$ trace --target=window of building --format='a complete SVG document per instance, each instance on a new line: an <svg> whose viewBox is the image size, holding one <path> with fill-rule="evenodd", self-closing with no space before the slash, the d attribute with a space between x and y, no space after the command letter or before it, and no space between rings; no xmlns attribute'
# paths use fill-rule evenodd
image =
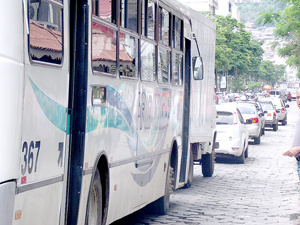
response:
<svg viewBox="0 0 300 225"><path fill-rule="evenodd" d="M56 64L62 64L63 48L63 7L61 0L57 0L58 4L52 4L42 0L31 0L29 6L29 27L30 31L29 36L29 53L31 60L35 61L51 63Z"/></svg>
<svg viewBox="0 0 300 225"><path fill-rule="evenodd" d="M94 71L96 71L114 75L116 74L117 57L116 52L116 31L112 29L98 23L94 22L93 21L92 28L92 67Z"/></svg>
<svg viewBox="0 0 300 225"><path fill-rule="evenodd" d="M119 71L121 76L132 77L136 78L138 74L138 41L136 38L129 35L128 34L120 33L119 42L120 40L119 57L120 63L120 67Z"/></svg>

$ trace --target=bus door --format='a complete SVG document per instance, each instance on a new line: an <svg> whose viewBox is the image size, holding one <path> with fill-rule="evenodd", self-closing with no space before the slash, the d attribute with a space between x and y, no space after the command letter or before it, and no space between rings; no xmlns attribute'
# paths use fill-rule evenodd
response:
<svg viewBox="0 0 300 225"><path fill-rule="evenodd" d="M189 129L190 115L189 117L190 111L190 91L191 86L190 82L191 76L191 41L187 39L185 39L185 57L184 61L185 65L184 69L184 95L183 120L183 124L182 145L182 154L181 163L180 178L180 182L185 182L186 178L187 167L187 163L189 147Z"/></svg>
<svg viewBox="0 0 300 225"><path fill-rule="evenodd" d="M25 87L24 98L22 140L20 152L20 178L17 182L15 209L16 214L15 223L26 224L58 224L63 194L64 167L67 132L67 109L68 103L69 71L69 53L67 40L68 36L68 21L67 14L63 4L67 5L67 1L55 0L28 0L27 5L24 0L24 40L25 72L24 83Z"/></svg>

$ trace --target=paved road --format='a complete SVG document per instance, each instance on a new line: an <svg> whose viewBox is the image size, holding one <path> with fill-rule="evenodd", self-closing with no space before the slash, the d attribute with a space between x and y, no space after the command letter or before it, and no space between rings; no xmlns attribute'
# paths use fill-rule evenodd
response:
<svg viewBox="0 0 300 225"><path fill-rule="evenodd" d="M255 145L250 142L249 151L249 157L244 164L233 164L229 161L223 160L215 164L215 172L212 178L203 178L200 166L195 166L193 186L188 189L180 189L175 191L171 196L170 210L168 214L163 216L148 215L140 211L113 224L139 225L158 224L174 224L178 225L185 224L193 225L200 224L210 225L221 224L249 224L253 225L276 224L288 225L289 224L300 224L300 185L296 169L296 159L282 156L282 152L290 147L293 139L295 124L297 116L300 111L297 107L295 101L292 101L288 110L288 124L285 126L280 125L278 131L267 130L262 138L261 145Z"/></svg>

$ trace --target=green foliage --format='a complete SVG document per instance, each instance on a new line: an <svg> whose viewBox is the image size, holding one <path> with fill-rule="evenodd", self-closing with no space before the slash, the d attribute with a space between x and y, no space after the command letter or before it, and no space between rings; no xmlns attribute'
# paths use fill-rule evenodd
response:
<svg viewBox="0 0 300 225"><path fill-rule="evenodd" d="M249 82L248 84L248 88L249 90L253 90L257 89L261 87L261 82Z"/></svg>
<svg viewBox="0 0 300 225"><path fill-rule="evenodd" d="M259 18L257 20L258 23L268 24L269 23L276 22L276 28L274 32L275 36L280 40L284 42L284 46L279 48L278 52L281 57L287 57L287 64L291 66L295 66L298 68L298 72L297 76L300 77L300 47L299 43L300 39L300 0L281 0L281 4L286 4L289 6L279 12L270 11L266 13L261 13Z"/></svg>
<svg viewBox="0 0 300 225"><path fill-rule="evenodd" d="M253 3L234 3L238 6L241 16L241 22L245 23L247 22L251 22L255 23L255 22L262 10L267 11L272 10L273 12L277 12L281 11L286 7L286 3L283 3L277 0L262 0L261 2ZM274 25L273 21L272 23L268 23L269 26L274 26ZM261 26L258 24L256 24L256 28L257 27Z"/></svg>
<svg viewBox="0 0 300 225"><path fill-rule="evenodd" d="M266 61L262 61L261 65L260 66L260 75L268 84L272 84L273 87L278 81L283 80L285 71L286 73L286 66L284 65L277 65L272 63L272 62L268 60Z"/></svg>
<svg viewBox="0 0 300 225"><path fill-rule="evenodd" d="M227 88L233 92L236 92L245 91L244 80L240 78L237 78L233 76L231 76L230 75L228 84L229 88Z"/></svg>

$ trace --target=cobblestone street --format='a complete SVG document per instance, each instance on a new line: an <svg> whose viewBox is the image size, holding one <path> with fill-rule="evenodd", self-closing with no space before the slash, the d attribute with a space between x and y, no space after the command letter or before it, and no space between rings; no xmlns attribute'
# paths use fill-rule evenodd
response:
<svg viewBox="0 0 300 225"><path fill-rule="evenodd" d="M205 224L209 225L218 224L285 224L300 224L300 190L299 181L296 168L296 159L282 156L283 151L288 149L292 143L296 121L299 111L294 100L292 101L288 110L288 122L286 126L280 125L277 132L267 128L260 145L254 145L252 140L249 141L249 156L246 160L245 164L235 164L227 160L217 160L213 177L211 178L203 178L201 171L201 166L195 165L193 185L188 189L180 189L175 191L171 196L171 200L169 214L162 216L149 215L140 211L121 220L114 224Z"/></svg>

